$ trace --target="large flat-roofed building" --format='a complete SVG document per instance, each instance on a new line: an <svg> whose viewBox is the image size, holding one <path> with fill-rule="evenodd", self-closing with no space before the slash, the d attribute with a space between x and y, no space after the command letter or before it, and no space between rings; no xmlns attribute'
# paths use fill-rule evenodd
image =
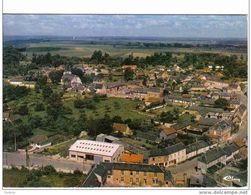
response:
<svg viewBox="0 0 251 195"><path fill-rule="evenodd" d="M80 161L82 162L93 163L97 164L101 162L118 162L120 159L121 155L124 150L123 146L119 144L102 142L97 141L85 140L78 140L70 147L69 152L69 158L72 160Z"/></svg>

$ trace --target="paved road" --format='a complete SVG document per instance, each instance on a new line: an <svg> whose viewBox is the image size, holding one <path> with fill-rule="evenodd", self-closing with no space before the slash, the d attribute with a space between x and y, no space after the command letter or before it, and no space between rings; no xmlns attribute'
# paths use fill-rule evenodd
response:
<svg viewBox="0 0 251 195"><path fill-rule="evenodd" d="M182 178L185 172L187 175L187 177L191 177L189 176L196 173L195 167L197 167L197 158L199 157L196 157L190 160L186 160L185 162L172 167L167 168L171 171L171 172L174 178Z"/></svg>
<svg viewBox="0 0 251 195"><path fill-rule="evenodd" d="M89 164L84 164L79 162L75 162L70 160L64 159L56 159L51 157L34 154L30 154L29 156L30 160L30 167L52 165L56 170L61 171L67 172L71 172L78 169L79 170L84 172L82 173L87 173L91 170L91 165ZM3 165L8 166L14 165L15 166L26 166L26 157L25 153L20 153L16 152L11 153L9 152L4 152L3 155Z"/></svg>

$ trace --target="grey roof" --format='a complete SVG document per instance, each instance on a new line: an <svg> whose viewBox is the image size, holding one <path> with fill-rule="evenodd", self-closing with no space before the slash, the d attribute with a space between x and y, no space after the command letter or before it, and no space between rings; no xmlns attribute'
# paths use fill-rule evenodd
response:
<svg viewBox="0 0 251 195"><path fill-rule="evenodd" d="M171 154L179 151L185 149L185 145L184 144L180 142L180 143L167 147L163 149L157 149L150 151L150 155L149 155L150 157L159 156L163 156Z"/></svg>
<svg viewBox="0 0 251 195"><path fill-rule="evenodd" d="M107 172L106 168L101 164L102 165L96 165L89 174L84 182L82 186L85 187L100 187L102 184L98 179L96 175L99 175L102 179L106 176Z"/></svg>
<svg viewBox="0 0 251 195"><path fill-rule="evenodd" d="M239 108L239 111L242 116L247 109L247 107L243 104L241 104Z"/></svg>
<svg viewBox="0 0 251 195"><path fill-rule="evenodd" d="M164 172L160 167L155 165L141 164L125 163L100 163L108 170L127 170L131 171L148 172Z"/></svg>
<svg viewBox="0 0 251 195"><path fill-rule="evenodd" d="M237 152L235 151L239 150L239 148L236 144L232 143L233 144L230 144L224 147L223 149L226 155L229 156L233 154L231 153Z"/></svg>
<svg viewBox="0 0 251 195"><path fill-rule="evenodd" d="M125 82L123 81L118 81L114 82L111 82L107 83L107 87L108 89L118 87L124 86L125 84Z"/></svg>
<svg viewBox="0 0 251 195"><path fill-rule="evenodd" d="M212 162L217 159L225 155L226 155L223 149L219 148L215 148L217 149L213 149L208 151L204 154L198 158L198 161L208 164L208 163Z"/></svg>
<svg viewBox="0 0 251 195"><path fill-rule="evenodd" d="M224 120L222 120L217 123L212 127L211 128L217 131L224 131L224 130L232 127L232 123L230 121Z"/></svg>
<svg viewBox="0 0 251 195"><path fill-rule="evenodd" d="M220 120L219 119L211 118L201 118L198 123L199 125L212 126L219 122Z"/></svg>
<svg viewBox="0 0 251 195"><path fill-rule="evenodd" d="M171 180L172 178L171 172L169 170L165 170L155 165L142 164L122 163L107 163L103 162L94 167L87 177L82 186L85 187L100 187L105 180L107 175L111 174L111 171L114 170L127 170L131 171L148 172L160 173L164 173L164 176L165 180ZM102 181L99 181L97 175L100 176L100 177Z"/></svg>
<svg viewBox="0 0 251 195"><path fill-rule="evenodd" d="M186 153L190 153L194 151L198 150L202 148L208 147L210 144L207 142L203 140L201 140L199 141L188 145L186 149Z"/></svg>

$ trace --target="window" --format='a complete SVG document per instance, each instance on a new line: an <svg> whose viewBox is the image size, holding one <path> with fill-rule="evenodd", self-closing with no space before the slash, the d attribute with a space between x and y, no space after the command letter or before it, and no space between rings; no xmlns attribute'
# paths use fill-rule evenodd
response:
<svg viewBox="0 0 251 195"><path fill-rule="evenodd" d="M76 158L76 155L71 155L71 158Z"/></svg>
<svg viewBox="0 0 251 195"><path fill-rule="evenodd" d="M133 172L131 170L130 175L133 175Z"/></svg>
<svg viewBox="0 0 251 195"><path fill-rule="evenodd" d="M144 183L147 184L147 179L144 179Z"/></svg>
<svg viewBox="0 0 251 195"><path fill-rule="evenodd" d="M76 157L84 159L83 158L85 157L81 156L77 155L79 156Z"/></svg>
<svg viewBox="0 0 251 195"><path fill-rule="evenodd" d="M110 160L104 160L104 162L110 162Z"/></svg>
<svg viewBox="0 0 251 195"><path fill-rule="evenodd" d="M121 177L121 182L124 182L124 177Z"/></svg>
<svg viewBox="0 0 251 195"><path fill-rule="evenodd" d="M152 158L153 161L155 161L155 158Z"/></svg>
<svg viewBox="0 0 251 195"><path fill-rule="evenodd" d="M124 175L124 171L121 171L121 174Z"/></svg>

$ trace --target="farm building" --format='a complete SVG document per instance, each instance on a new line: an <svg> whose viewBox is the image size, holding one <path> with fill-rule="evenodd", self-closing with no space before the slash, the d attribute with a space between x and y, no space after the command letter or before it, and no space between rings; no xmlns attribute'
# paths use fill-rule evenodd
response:
<svg viewBox="0 0 251 195"><path fill-rule="evenodd" d="M124 148L122 145L118 144L103 142L87 140L78 140L70 147L69 152L69 158L72 160L80 161L89 163L93 163L97 164L101 162L118 162L120 159L121 155L124 150Z"/></svg>

